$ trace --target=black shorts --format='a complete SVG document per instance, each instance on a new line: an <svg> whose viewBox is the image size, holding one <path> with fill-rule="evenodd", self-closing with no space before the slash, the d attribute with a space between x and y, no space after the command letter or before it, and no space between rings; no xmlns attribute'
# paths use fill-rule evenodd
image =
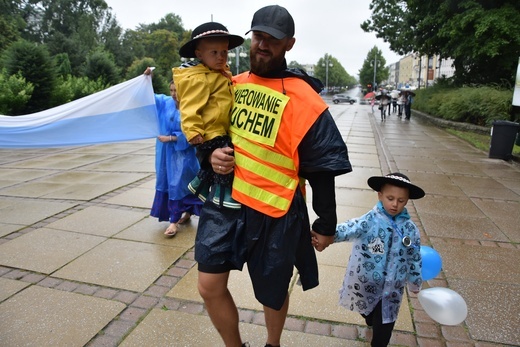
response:
<svg viewBox="0 0 520 347"><path fill-rule="evenodd" d="M286 215L279 218L272 218L251 208L244 206L239 210L220 208L211 202L209 196L201 212L195 244L195 260L199 263L198 267L199 271L209 273L221 273L236 269L241 270L246 261L257 300L262 304L277 310L281 309L287 295L294 268L298 270L303 289L304 291L318 286L318 271L315 251L311 244L310 226L306 204L301 192L297 190L290 208Z"/></svg>

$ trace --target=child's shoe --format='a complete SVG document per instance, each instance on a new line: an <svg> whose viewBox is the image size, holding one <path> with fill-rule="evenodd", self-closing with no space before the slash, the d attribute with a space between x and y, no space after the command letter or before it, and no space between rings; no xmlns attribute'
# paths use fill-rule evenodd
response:
<svg viewBox="0 0 520 347"><path fill-rule="evenodd" d="M210 185L200 180L198 176L196 176L188 185L188 189L202 201L205 202L209 193L209 191Z"/></svg>
<svg viewBox="0 0 520 347"><path fill-rule="evenodd" d="M216 186L215 193L213 199L213 203L217 205L232 209L239 209L241 208L241 204L233 199L231 196L231 188L223 186L219 184L217 185Z"/></svg>

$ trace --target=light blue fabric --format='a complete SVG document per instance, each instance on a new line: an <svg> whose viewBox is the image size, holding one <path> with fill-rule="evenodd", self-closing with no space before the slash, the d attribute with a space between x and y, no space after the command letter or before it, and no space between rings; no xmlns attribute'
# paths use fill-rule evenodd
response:
<svg viewBox="0 0 520 347"><path fill-rule="evenodd" d="M420 290L422 283L421 273L420 234L418 229L411 219L406 209L393 218L384 209L382 203L378 202L374 208L362 216L337 225L334 242L349 241L354 241L349 262L340 293L340 305L364 315L370 314L378 302L382 300L383 323L390 323L396 321L402 299L405 284L408 283L409 289L416 291ZM411 246L407 247L403 244L402 239L407 236L411 239ZM399 232L394 229L399 228Z"/></svg>
<svg viewBox="0 0 520 347"><path fill-rule="evenodd" d="M155 94L155 101L158 117L160 135L171 135L177 137L177 141L167 142L163 143L157 140L156 147L156 190L163 192L168 192L170 200L179 200L191 193L187 187L189 183L196 175L199 170L200 166L195 154L195 148L189 144L181 130L180 121L180 113L173 98L170 96Z"/></svg>
<svg viewBox="0 0 520 347"><path fill-rule="evenodd" d="M0 148L27 148L73 146L136 140L156 137L158 133L157 117L154 103L153 90L150 76L141 75L135 78L99 92L57 107L32 114L16 116L6 116L0 115Z"/></svg>

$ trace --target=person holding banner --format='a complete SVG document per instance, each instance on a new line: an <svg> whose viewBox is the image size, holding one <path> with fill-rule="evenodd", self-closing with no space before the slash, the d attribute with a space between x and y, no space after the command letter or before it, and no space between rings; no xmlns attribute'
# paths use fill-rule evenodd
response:
<svg viewBox="0 0 520 347"><path fill-rule="evenodd" d="M190 146L181 130L177 98L175 85L172 80L170 84L170 96L155 93L155 100L159 124L160 135L157 135L155 164L156 174L156 191L150 215L157 218L161 221L169 221L170 224L163 234L167 237L172 237L176 235L180 225L188 221L193 214L199 215L203 203L187 189L188 183L196 174L199 169L199 164L195 154L195 149ZM151 69L147 68L143 74L151 75Z"/></svg>
<svg viewBox="0 0 520 347"><path fill-rule="evenodd" d="M318 94L324 85L299 69L289 69L284 54L293 48L295 30L293 18L285 8L275 5L262 8L254 14L251 28L250 71L234 76L235 98L231 117L230 132L234 147L217 148L204 159L207 164L223 173L234 172L232 197L242 205L241 210L221 209L210 203L205 203L200 216L195 245L195 259L198 263L198 288L212 322L226 346L247 346L240 337L238 311L227 285L231 270L241 270L246 262L257 300L263 305L267 332L266 346L279 346L289 304L289 286L296 267L304 291L318 286L318 267L315 253L311 243L311 228L305 198L305 178L313 189L312 206L318 217L312 225L312 234L323 242L332 242L336 225L335 176L352 171L347 148L326 104Z"/></svg>

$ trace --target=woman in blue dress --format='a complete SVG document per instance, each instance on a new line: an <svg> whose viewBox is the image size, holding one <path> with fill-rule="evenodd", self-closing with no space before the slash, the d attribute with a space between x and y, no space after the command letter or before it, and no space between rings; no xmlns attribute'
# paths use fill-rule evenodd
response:
<svg viewBox="0 0 520 347"><path fill-rule="evenodd" d="M190 192L187 187L189 183L196 175L200 168L195 152L195 148L188 143L180 128L180 114L178 107L175 85L172 80L170 84L171 97L161 94L155 94L155 100L158 117L160 135L156 139L156 158L155 162L156 176L156 191L150 215L157 218L161 221L169 221L170 224L164 233L167 237L174 237L178 231L178 226L188 221L192 215L199 215L203 202ZM149 76L152 71L148 68L144 73Z"/></svg>

